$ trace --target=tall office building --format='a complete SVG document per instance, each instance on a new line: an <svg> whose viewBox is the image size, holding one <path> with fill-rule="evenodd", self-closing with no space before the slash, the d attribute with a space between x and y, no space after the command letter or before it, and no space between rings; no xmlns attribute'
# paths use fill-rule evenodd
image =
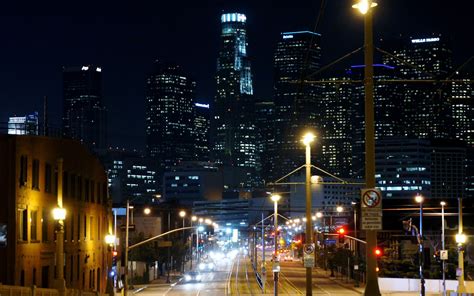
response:
<svg viewBox="0 0 474 296"><path fill-rule="evenodd" d="M93 149L101 149L107 147L106 118L106 109L103 104L102 89L102 68L90 65L85 66L67 67L63 67L63 109L62 126L64 136L78 140Z"/></svg>
<svg viewBox="0 0 474 296"><path fill-rule="evenodd" d="M146 146L147 154L158 162L159 168L159 177L166 170L182 161L194 160L195 156L194 115L194 100L196 83L177 65L156 61L153 70L147 78L146 82L145 101L146 123Z"/></svg>
<svg viewBox="0 0 474 296"><path fill-rule="evenodd" d="M194 122L195 144L195 148L196 160L203 161L209 161L209 147L210 125L210 105L202 103L194 103Z"/></svg>
<svg viewBox="0 0 474 296"><path fill-rule="evenodd" d="M451 106L451 111L453 119L456 138L465 142L470 145L474 145L474 83L470 79L462 78L462 76L458 75L454 78L461 80L460 82L453 82L451 85L451 96L450 100Z"/></svg>
<svg viewBox="0 0 474 296"><path fill-rule="evenodd" d="M352 167L352 149L353 145L352 128L352 117L354 90L351 80L347 77L334 77L325 79L326 83L321 85L321 92L320 103L324 111L321 115L321 125L320 129L321 137L321 157L318 156L324 169L337 176L346 178L353 176Z"/></svg>
<svg viewBox="0 0 474 296"><path fill-rule="evenodd" d="M35 111L31 114L23 116L17 116L9 117L8 126L8 134L23 135L39 135L39 119L38 112Z"/></svg>
<svg viewBox="0 0 474 296"><path fill-rule="evenodd" d="M398 78L410 80L423 79L443 79L452 73L452 54L449 40L443 36L434 34L428 37L418 38L402 37L390 40L382 40L382 48L394 56L383 55L383 62L396 67L395 71ZM402 95L403 100L401 104L405 107L401 115L405 131L404 136L422 138L452 138L453 134L448 90L440 85L429 83L410 83L401 84L403 90Z"/></svg>
<svg viewBox="0 0 474 296"><path fill-rule="evenodd" d="M320 89L317 85L304 83L294 83L299 80L320 69L320 60L321 56L320 41L321 35L308 31L281 33L281 38L277 45L274 56L275 120L274 126L275 130L274 151L274 156L272 160L275 166L273 172L266 178L273 181L285 175L294 169L304 164L304 151L301 139L307 129L317 130L319 125L318 120L318 112L322 111L318 104L318 93Z"/></svg>
<svg viewBox="0 0 474 296"><path fill-rule="evenodd" d="M274 131L274 112L275 110L273 101L267 100L261 100L256 102L255 106L256 118L256 123L258 131L258 138L257 142L258 152L258 165L259 174L265 182L275 180L267 180L267 176L273 171L273 163L271 160L274 153L273 146L275 129Z"/></svg>
<svg viewBox="0 0 474 296"><path fill-rule="evenodd" d="M212 136L213 144L213 159L217 164L239 172L239 177L230 183L231 187L244 185L249 186L255 184L255 169L257 158L257 149L256 145L257 131L255 126L253 88L250 62L247 51L246 15L238 13L226 13L221 15L221 28L220 45L217 62L216 82L217 90L213 108Z"/></svg>
<svg viewBox="0 0 474 296"><path fill-rule="evenodd" d="M396 79L396 71L394 66L383 64L374 64L374 105L375 127L375 138L377 142L386 138L405 136L406 128L400 116L404 108L410 108L402 104L402 100L400 86L381 82L381 80ZM365 158L365 115L364 108L365 104L364 93L364 86L359 83L354 85L352 91L351 115L352 131L352 155L353 177L364 178ZM364 74L364 65L353 65L346 73L354 80L359 81L363 80Z"/></svg>

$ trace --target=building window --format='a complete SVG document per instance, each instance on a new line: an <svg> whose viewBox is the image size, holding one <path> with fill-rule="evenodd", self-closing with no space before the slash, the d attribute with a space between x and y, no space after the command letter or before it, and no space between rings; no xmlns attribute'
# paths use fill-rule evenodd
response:
<svg viewBox="0 0 474 296"><path fill-rule="evenodd" d="M26 186L27 182L27 174L28 162L27 157L26 155L22 155L20 158L20 168L19 185L22 186Z"/></svg>
<svg viewBox="0 0 474 296"><path fill-rule="evenodd" d="M21 270L20 275L20 286L25 286L25 271L23 270Z"/></svg>
<svg viewBox="0 0 474 296"><path fill-rule="evenodd" d="M78 191L78 198L79 200L83 200L83 187L82 178L80 175L78 178L78 185L77 183Z"/></svg>
<svg viewBox="0 0 474 296"><path fill-rule="evenodd" d="M95 190L95 182L91 180L90 183L90 196L91 202L95 203L94 188Z"/></svg>
<svg viewBox="0 0 474 296"><path fill-rule="evenodd" d="M84 230L84 240L88 239L87 238L87 217L88 216L84 215L84 228L83 226Z"/></svg>
<svg viewBox="0 0 474 296"><path fill-rule="evenodd" d="M89 180L87 179L84 180L85 186L85 201L88 202L89 202L89 197L90 199L89 192Z"/></svg>
<svg viewBox="0 0 474 296"><path fill-rule="evenodd" d="M69 190L68 185L69 181L68 178L68 174L67 172L63 172L63 196L68 196L68 188Z"/></svg>
<svg viewBox="0 0 474 296"><path fill-rule="evenodd" d="M33 268L32 277L32 284L35 285L36 285L36 268Z"/></svg>
<svg viewBox="0 0 474 296"><path fill-rule="evenodd" d="M37 241L37 220L38 216L37 214L37 210L33 210L31 211L30 212L30 237L31 241Z"/></svg>
<svg viewBox="0 0 474 296"><path fill-rule="evenodd" d="M19 209L18 212L18 239L21 241L27 241L28 239L27 233L28 227L28 220L27 209Z"/></svg>
<svg viewBox="0 0 474 296"><path fill-rule="evenodd" d="M97 192L97 203L100 204L102 203L101 188L100 184L101 183L97 182L96 190Z"/></svg>
<svg viewBox="0 0 474 296"><path fill-rule="evenodd" d="M77 219L78 229L77 236L77 240L80 241L81 233L81 216L78 212Z"/></svg>
<svg viewBox="0 0 474 296"><path fill-rule="evenodd" d="M43 208L42 215L42 221L41 219L42 226L42 242L47 242L48 240L48 220L49 222L48 216L48 212L44 209Z"/></svg>
<svg viewBox="0 0 474 296"><path fill-rule="evenodd" d="M45 192L50 193L52 192L51 184L52 180L52 168L50 164L46 163L45 166L45 184L44 188Z"/></svg>
<svg viewBox="0 0 474 296"><path fill-rule="evenodd" d="M70 240L73 241L74 241L74 237L75 225L74 220L75 222L74 218L74 214L72 212L71 217L71 221Z"/></svg>
<svg viewBox="0 0 474 296"><path fill-rule="evenodd" d="M72 198L76 198L77 197L76 192L76 176L73 174L71 174L70 187L71 187L70 194Z"/></svg>
<svg viewBox="0 0 474 296"><path fill-rule="evenodd" d="M94 225L93 221L93 217L91 215L90 220L89 226L90 228L89 232L90 240L93 240L94 238L94 228L93 230Z"/></svg>
<svg viewBox="0 0 474 296"><path fill-rule="evenodd" d="M32 176L32 189L39 190L39 161L38 159L34 159L33 161Z"/></svg>

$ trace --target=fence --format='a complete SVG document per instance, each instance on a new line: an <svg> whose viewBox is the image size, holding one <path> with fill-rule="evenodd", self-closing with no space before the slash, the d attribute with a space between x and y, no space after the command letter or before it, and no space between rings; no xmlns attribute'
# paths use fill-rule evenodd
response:
<svg viewBox="0 0 474 296"><path fill-rule="evenodd" d="M43 288L39 288L35 286L30 287L3 285L0 282L0 296L60 296L59 291L55 289ZM75 289L67 289L65 295L68 296L107 296L107 294L101 294L98 292L83 291Z"/></svg>

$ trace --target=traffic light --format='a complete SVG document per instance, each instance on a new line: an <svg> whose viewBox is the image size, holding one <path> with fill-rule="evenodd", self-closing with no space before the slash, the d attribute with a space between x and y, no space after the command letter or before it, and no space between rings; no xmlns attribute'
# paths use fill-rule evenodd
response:
<svg viewBox="0 0 474 296"><path fill-rule="evenodd" d="M381 257L383 253L381 249L382 248L376 247L374 251L374 253L376 257L376 258L380 258Z"/></svg>
<svg viewBox="0 0 474 296"><path fill-rule="evenodd" d="M113 252L112 250L112 266L116 266L117 264L117 258L118 252L114 250Z"/></svg>
<svg viewBox="0 0 474 296"><path fill-rule="evenodd" d="M337 231L339 240L339 243L344 243L345 239L345 229L341 227L341 229L340 227Z"/></svg>

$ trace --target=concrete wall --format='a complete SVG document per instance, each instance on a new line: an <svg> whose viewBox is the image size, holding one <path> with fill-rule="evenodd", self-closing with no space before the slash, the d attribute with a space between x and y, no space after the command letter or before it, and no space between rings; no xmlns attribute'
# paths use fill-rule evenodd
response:
<svg viewBox="0 0 474 296"><path fill-rule="evenodd" d="M381 291L413 292L420 292L420 279L398 278L378 278L379 286ZM436 280L426 279L425 286L426 292L431 292L440 293L443 289L442 280ZM456 291L458 285L458 281L454 280L446 280L446 290ZM474 292L474 281L464 281L468 292Z"/></svg>

